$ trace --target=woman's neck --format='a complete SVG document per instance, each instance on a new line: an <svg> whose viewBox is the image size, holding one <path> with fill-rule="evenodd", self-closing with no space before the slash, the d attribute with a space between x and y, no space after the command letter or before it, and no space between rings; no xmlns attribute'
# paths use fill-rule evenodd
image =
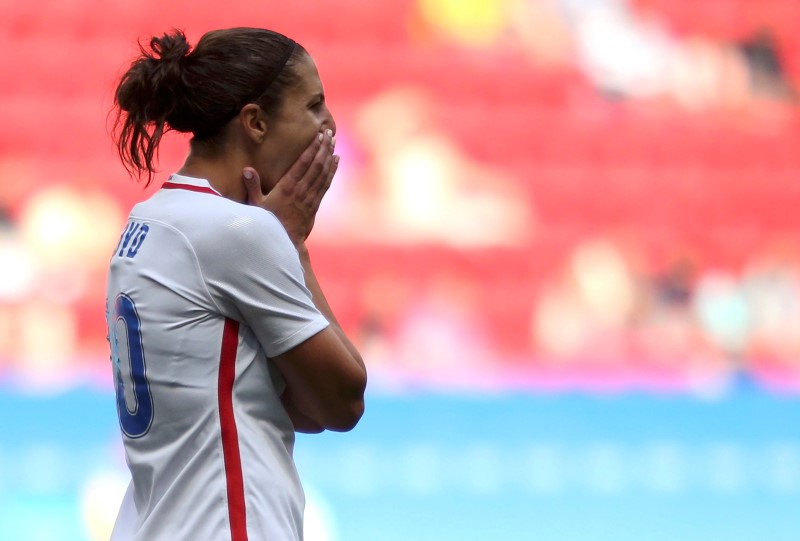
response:
<svg viewBox="0 0 800 541"><path fill-rule="evenodd" d="M212 159L190 152L183 166L177 173L186 176L206 179L214 189L227 198L239 202L246 202L246 192L242 177L242 170L247 164L236 156L224 156Z"/></svg>

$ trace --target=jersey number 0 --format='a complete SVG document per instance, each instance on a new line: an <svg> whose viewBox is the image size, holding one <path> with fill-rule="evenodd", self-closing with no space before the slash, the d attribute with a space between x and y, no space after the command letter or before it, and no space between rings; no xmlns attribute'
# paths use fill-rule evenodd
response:
<svg viewBox="0 0 800 541"><path fill-rule="evenodd" d="M144 436L150 429L153 419L153 403L149 385L146 376L146 368L141 329L141 322L133 300L125 294L120 294L115 298L114 309L109 325L109 338L114 366L117 407L120 425L124 434L132 439ZM126 398L125 389L127 384L131 390L132 408ZM126 348L127 359L120 358L120 348ZM125 335L121 338L121 329ZM120 338L125 339L121 343Z"/></svg>

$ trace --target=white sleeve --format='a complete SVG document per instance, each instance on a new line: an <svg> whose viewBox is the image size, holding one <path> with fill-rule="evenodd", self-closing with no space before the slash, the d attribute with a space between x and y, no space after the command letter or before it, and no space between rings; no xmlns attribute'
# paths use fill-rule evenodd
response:
<svg viewBox="0 0 800 541"><path fill-rule="evenodd" d="M272 213L252 207L243 207L242 212L238 213L196 246L199 263L213 301L225 316L245 323L252 329L268 357L274 357L296 346L327 327L329 323L314 305L304 280L304 272L297 252L283 226Z"/></svg>

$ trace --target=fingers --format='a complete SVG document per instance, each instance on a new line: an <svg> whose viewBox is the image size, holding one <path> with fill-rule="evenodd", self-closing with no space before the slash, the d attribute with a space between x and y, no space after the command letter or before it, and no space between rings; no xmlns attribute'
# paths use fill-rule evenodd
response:
<svg viewBox="0 0 800 541"><path fill-rule="evenodd" d="M303 183L298 185L301 189L305 200L315 209L318 207L328 187L328 180L333 170L334 161L338 159L331 152L320 161L315 162L309 169L307 177Z"/></svg>
<svg viewBox="0 0 800 541"><path fill-rule="evenodd" d="M332 167L335 158L333 153L335 148L336 140L331 136L331 132L329 129L326 134L326 139L321 146L314 160L301 181L307 185L306 191L310 194L314 194L324 185Z"/></svg>
<svg viewBox="0 0 800 541"><path fill-rule="evenodd" d="M242 177L246 192L248 204L259 204L264 197L261 187L260 177L255 169L251 167L245 167L242 172Z"/></svg>
<svg viewBox="0 0 800 541"><path fill-rule="evenodd" d="M332 154L329 166L327 168L324 172L319 187L319 199L321 200L332 184L333 179L338 169L340 157Z"/></svg>
<svg viewBox="0 0 800 541"><path fill-rule="evenodd" d="M334 155L335 141L331 130L327 130L313 140L267 195L262 193L258 174L252 167L243 168L242 175L248 202L271 211L281 221L290 237L295 243L302 242L307 238L313 227L316 214L338 168L339 157Z"/></svg>
<svg viewBox="0 0 800 541"><path fill-rule="evenodd" d="M329 145L331 140L330 129L327 134L319 133L308 147L299 157L287 172L286 177L295 182L299 181L306 176L310 168L324 151L325 147Z"/></svg>
<svg viewBox="0 0 800 541"><path fill-rule="evenodd" d="M325 187L326 191L331 186L333 178L338 170L339 163L340 159L340 156L334 154L333 159L333 163L328 176L326 180Z"/></svg>

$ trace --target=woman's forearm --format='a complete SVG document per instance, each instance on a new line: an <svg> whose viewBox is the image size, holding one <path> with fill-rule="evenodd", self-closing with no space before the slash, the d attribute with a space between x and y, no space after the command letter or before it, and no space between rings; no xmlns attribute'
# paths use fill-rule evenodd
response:
<svg viewBox="0 0 800 541"><path fill-rule="evenodd" d="M280 398L288 415L292 422L296 432L307 433L319 433L323 431L324 427L303 413L293 402L291 392L288 387Z"/></svg>
<svg viewBox="0 0 800 541"><path fill-rule="evenodd" d="M360 354L355 346L345 334L326 299L319 283L312 268L309 253L304 244L297 247L301 263L304 269L306 286L312 294L312 299L316 307L327 319L341 341L364 372L366 375L366 369L365 364Z"/></svg>

